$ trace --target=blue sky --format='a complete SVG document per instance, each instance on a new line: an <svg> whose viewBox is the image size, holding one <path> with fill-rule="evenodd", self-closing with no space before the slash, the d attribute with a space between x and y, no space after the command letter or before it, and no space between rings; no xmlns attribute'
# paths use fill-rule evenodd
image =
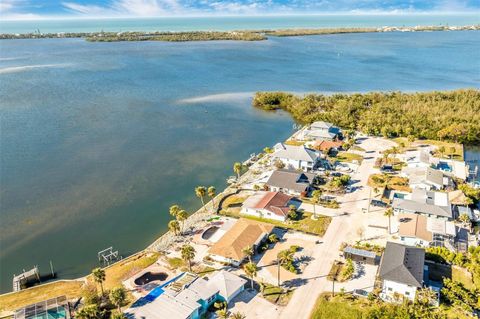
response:
<svg viewBox="0 0 480 319"><path fill-rule="evenodd" d="M434 12L451 13L464 12L480 12L480 0L327 0L238 0L88 0L0 0L0 18L8 19L90 17L141 17L164 16L191 16L214 15L250 15L273 14L298 14L307 13L311 14L346 13L391 13Z"/></svg>

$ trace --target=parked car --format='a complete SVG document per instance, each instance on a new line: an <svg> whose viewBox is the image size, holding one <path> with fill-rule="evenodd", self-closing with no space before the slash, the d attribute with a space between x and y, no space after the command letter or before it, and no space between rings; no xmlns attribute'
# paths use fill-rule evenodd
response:
<svg viewBox="0 0 480 319"><path fill-rule="evenodd" d="M372 205L376 207L380 207L384 208L387 207L387 204L382 201L378 200L373 200L371 201L371 205Z"/></svg>

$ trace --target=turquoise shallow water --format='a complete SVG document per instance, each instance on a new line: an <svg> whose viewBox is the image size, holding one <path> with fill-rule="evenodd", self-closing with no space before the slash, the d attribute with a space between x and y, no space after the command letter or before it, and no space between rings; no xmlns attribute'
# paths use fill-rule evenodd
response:
<svg viewBox="0 0 480 319"><path fill-rule="evenodd" d="M26 21L0 21L0 33L27 33L39 30L46 33L53 32L96 32L101 30L108 31L153 31L157 30L166 31L220 30L274 29L285 28L315 28L338 27L371 27L394 26L439 25L453 25L457 26L479 24L480 20L478 13L469 14L438 14L360 15L309 15L269 16L219 17L180 17L113 19L81 19Z"/></svg>
<svg viewBox="0 0 480 319"><path fill-rule="evenodd" d="M89 43L79 39L12 40L0 41L0 85L1 171L0 276L2 292L11 289L11 275L36 264L46 273L49 268L48 261L52 260L61 277L68 278L86 274L96 264L96 251L113 245L124 256L146 246L166 229L169 205L177 202L192 211L200 205L192 190L198 185L214 185L221 189L234 161L246 159L248 155L287 137L292 133L292 121L287 114L263 112L250 107L251 93L257 90L284 90L300 92L342 92L381 90L438 90L480 86L480 31L460 32L359 34L280 38L257 42L219 42L175 43L151 42Z"/></svg>

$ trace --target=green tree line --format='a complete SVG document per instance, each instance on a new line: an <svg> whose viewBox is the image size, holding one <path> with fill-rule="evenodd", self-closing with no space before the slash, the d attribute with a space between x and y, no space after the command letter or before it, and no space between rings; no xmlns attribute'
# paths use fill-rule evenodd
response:
<svg viewBox="0 0 480 319"><path fill-rule="evenodd" d="M440 91L411 93L395 92L379 92L325 95L321 94L311 94L300 96L284 92L257 92L252 102L253 106L266 110L273 110L282 109L290 113L298 122L309 123L319 120L331 122L345 129L355 129L373 135L381 135L385 137L413 137L419 139L429 139L446 140L468 144L480 145L480 89L461 89L452 91L438 92Z"/></svg>

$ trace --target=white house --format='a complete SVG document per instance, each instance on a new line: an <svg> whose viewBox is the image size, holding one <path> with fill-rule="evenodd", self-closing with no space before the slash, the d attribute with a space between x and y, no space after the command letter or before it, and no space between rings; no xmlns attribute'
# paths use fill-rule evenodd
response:
<svg viewBox="0 0 480 319"><path fill-rule="evenodd" d="M309 171L313 169L316 165L320 158L320 153L314 150L308 148L303 145L297 146L288 145L281 143L277 143L274 147L274 151L271 157L273 162L279 161L282 162L287 169L299 169L305 171Z"/></svg>
<svg viewBox="0 0 480 319"><path fill-rule="evenodd" d="M258 192L246 199L244 202L241 210L241 214L249 215L257 217L271 219L280 221L284 221L288 218L289 206L292 197L281 192Z"/></svg>
<svg viewBox="0 0 480 319"><path fill-rule="evenodd" d="M428 217L441 218L449 220L453 219L452 207L449 201L447 193L431 191L418 188L413 190L412 194L410 196L403 198L394 198L392 204L395 214L410 213L422 214Z"/></svg>
<svg viewBox="0 0 480 319"><path fill-rule="evenodd" d="M409 179L409 185L412 189L419 188L429 190L440 190L445 187L450 186L451 182L450 177L446 176L442 171L434 169L430 167L404 167L401 174Z"/></svg>
<svg viewBox="0 0 480 319"><path fill-rule="evenodd" d="M323 140L332 141L338 138L339 134L341 132L339 128L330 123L322 121L316 121L308 126L308 127L304 129L300 137L304 140Z"/></svg>
<svg viewBox="0 0 480 319"><path fill-rule="evenodd" d="M414 302L418 288L422 288L424 285L425 261L425 251L423 248L411 247L391 242L387 242L386 247L380 265L379 272L379 276L382 281L382 290L380 297L386 301L398 302L403 300L404 298Z"/></svg>
<svg viewBox="0 0 480 319"><path fill-rule="evenodd" d="M407 164L407 167L428 167L431 165L431 161L430 150L428 149L421 149L423 150L413 151L407 151L404 156L404 160Z"/></svg>

